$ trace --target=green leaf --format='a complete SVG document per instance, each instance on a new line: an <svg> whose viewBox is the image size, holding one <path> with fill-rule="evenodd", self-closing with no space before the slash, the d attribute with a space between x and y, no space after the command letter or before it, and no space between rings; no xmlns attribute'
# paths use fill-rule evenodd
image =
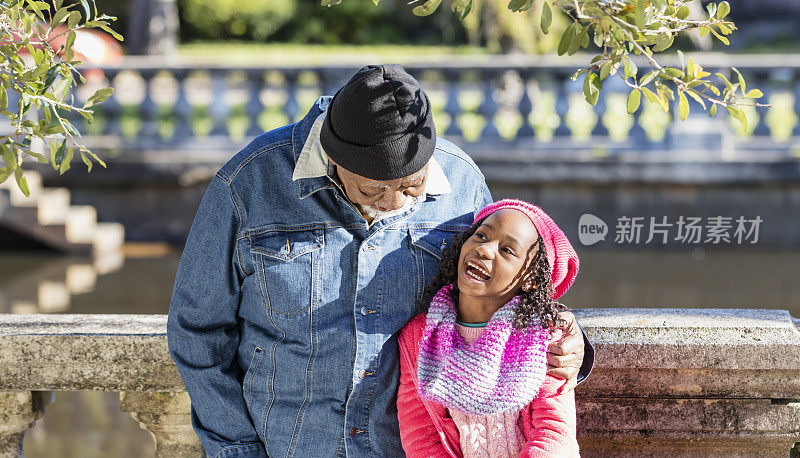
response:
<svg viewBox="0 0 800 458"><path fill-rule="evenodd" d="M81 154L81 158L86 165L87 165L87 172L91 172L92 164L91 160L86 155L82 149L80 152ZM377 4L377 0L376 1L376 6Z"/></svg>
<svg viewBox="0 0 800 458"><path fill-rule="evenodd" d="M759 98L763 97L763 94L761 90L757 89L752 89L746 93L745 97L748 98Z"/></svg>
<svg viewBox="0 0 800 458"><path fill-rule="evenodd" d="M698 32L701 37L704 36L708 35L709 31L709 28L704 26L702 26L698 28Z"/></svg>
<svg viewBox="0 0 800 458"><path fill-rule="evenodd" d="M8 102L7 96L7 92L5 88L0 88L0 110L4 111L7 108Z"/></svg>
<svg viewBox="0 0 800 458"><path fill-rule="evenodd" d="M46 163L48 162L46 158L39 153L31 151L26 151L26 155L27 154L36 158L38 163Z"/></svg>
<svg viewBox="0 0 800 458"><path fill-rule="evenodd" d="M0 171L0 183L1 183L5 182L12 172L12 170L7 167L3 167Z"/></svg>
<svg viewBox="0 0 800 458"><path fill-rule="evenodd" d="M664 70L670 77L681 78L684 76L684 73L680 70L676 68L669 67L665 67Z"/></svg>
<svg viewBox="0 0 800 458"><path fill-rule="evenodd" d="M578 34L577 32L576 40L573 42L568 50L568 54L573 55L580 47L587 48L590 42L588 31L590 26L582 27L582 29Z"/></svg>
<svg viewBox="0 0 800 458"><path fill-rule="evenodd" d="M712 105L709 109L709 117L712 117L716 115L717 111L717 104L712 104Z"/></svg>
<svg viewBox="0 0 800 458"><path fill-rule="evenodd" d="M685 121L687 117L689 112L689 108L688 101L686 97L683 92L679 92L679 114L681 121Z"/></svg>
<svg viewBox="0 0 800 458"><path fill-rule="evenodd" d="M321 6L325 6L330 7L334 5L337 5L341 3L341 0L321 0Z"/></svg>
<svg viewBox="0 0 800 458"><path fill-rule="evenodd" d="M552 12L548 0L543 1L541 20L541 24L540 22L541 29L544 34L548 34L552 21Z"/></svg>
<svg viewBox="0 0 800 458"><path fill-rule="evenodd" d="M436 11L441 3L442 0L428 0L423 4L414 8L412 11L412 13L418 16L426 16L430 15Z"/></svg>
<svg viewBox="0 0 800 458"><path fill-rule="evenodd" d="M471 10L472 4L472 0L454 0L451 5L451 10L459 15L459 19L462 21L465 19Z"/></svg>
<svg viewBox="0 0 800 458"><path fill-rule="evenodd" d="M102 88L98 90L91 96L87 100L83 108L87 108L97 103L103 102L109 98L113 93L114 89L110 87Z"/></svg>
<svg viewBox="0 0 800 458"><path fill-rule="evenodd" d="M691 90L684 92L687 94L700 104L703 108L704 109L706 109L706 105L702 98L692 90Z"/></svg>
<svg viewBox="0 0 800 458"><path fill-rule="evenodd" d="M601 80L605 80L610 74L612 67L612 65L610 61L606 61L602 66L600 72L600 78Z"/></svg>
<svg viewBox="0 0 800 458"><path fill-rule="evenodd" d="M43 9L47 10L50 6L43 2L30 0L26 0L28 6L41 20L47 22L42 12Z"/></svg>
<svg viewBox="0 0 800 458"><path fill-rule="evenodd" d="M68 15L70 13L67 7L64 8L61 8L57 10L53 17L52 22L52 26L54 27L60 24L61 24Z"/></svg>
<svg viewBox="0 0 800 458"><path fill-rule="evenodd" d="M573 21L567 28L564 32L558 45L557 51L558 55L564 55L567 51L570 45L574 35L575 28L575 24Z"/></svg>
<svg viewBox="0 0 800 458"><path fill-rule="evenodd" d="M731 83L730 82L726 77L726 76L721 73L717 72L719 73L715 73L724 83L725 84L727 89L731 92L735 91L734 90Z"/></svg>
<svg viewBox="0 0 800 458"><path fill-rule="evenodd" d="M717 9L716 15L717 19L722 19L726 17L730 11L730 6L728 2L727 1L723 1L718 4Z"/></svg>
<svg viewBox="0 0 800 458"><path fill-rule="evenodd" d="M51 162L54 168L54 169L58 170L57 166L59 166L63 163L64 156L66 153L66 139L64 139L57 149L54 150L51 145Z"/></svg>
<svg viewBox="0 0 800 458"><path fill-rule="evenodd" d="M583 90L586 101L593 106L597 103L600 91L602 88L602 83L597 76L592 72L588 72L584 78Z"/></svg>
<svg viewBox="0 0 800 458"><path fill-rule="evenodd" d="M727 106L728 110L733 117L739 121L742 126L744 131L747 132L748 130L748 124L746 116L743 110L737 107L733 106Z"/></svg>
<svg viewBox="0 0 800 458"><path fill-rule="evenodd" d="M104 161L100 159L97 155L89 150L86 150L86 153L92 156L96 162L98 162L102 167L106 168L106 165Z"/></svg>
<svg viewBox="0 0 800 458"><path fill-rule="evenodd" d="M508 5L508 9L513 12L525 11L531 8L535 0L511 0Z"/></svg>
<svg viewBox="0 0 800 458"><path fill-rule="evenodd" d="M635 11L634 16L635 24L639 29L644 29L646 25L646 12L647 0L636 0Z"/></svg>
<svg viewBox="0 0 800 458"><path fill-rule="evenodd" d="M59 170L60 175L67 171L70 167L74 152L73 145L70 145L67 149L66 155L64 156L63 160L60 165Z"/></svg>
<svg viewBox="0 0 800 458"><path fill-rule="evenodd" d="M681 63L682 69L684 69L685 71L686 66L684 53L679 49L677 50L677 54Z"/></svg>
<svg viewBox="0 0 800 458"><path fill-rule="evenodd" d="M116 39L119 41L124 41L124 37L106 25L101 25L98 27L111 35Z"/></svg>
<svg viewBox="0 0 800 458"><path fill-rule="evenodd" d="M576 81L578 77L579 77L589 71L588 69L584 68L582 69L580 69L573 74L570 78L572 81Z"/></svg>
<svg viewBox="0 0 800 458"><path fill-rule="evenodd" d="M736 73L738 77L738 81L740 85L742 93L744 94L747 92L746 88L746 84L744 79L742 75L738 70L737 68L733 67L732 66L732 70Z"/></svg>
<svg viewBox="0 0 800 458"><path fill-rule="evenodd" d="M76 11L72 11L69 15L68 20L68 28L70 29L74 29L78 24L81 18L81 14Z"/></svg>
<svg viewBox="0 0 800 458"><path fill-rule="evenodd" d="M30 191L27 182L26 178L22 174L22 169L17 167L14 171L16 181L20 189L26 197L30 197Z"/></svg>
<svg viewBox="0 0 800 458"><path fill-rule="evenodd" d="M716 32L713 28L709 27L710 32L718 39L726 45L730 44L729 40L725 37Z"/></svg>
<svg viewBox="0 0 800 458"><path fill-rule="evenodd" d="M660 52L665 50L673 44L674 38L670 33L665 35L661 35L656 43L652 49L655 52Z"/></svg>
<svg viewBox="0 0 800 458"><path fill-rule="evenodd" d="M712 18L715 17L717 6L717 5L713 3L710 3L706 5L706 8L710 17Z"/></svg>
<svg viewBox="0 0 800 458"><path fill-rule="evenodd" d="M641 99L641 91L638 89L633 89L629 95L627 101L627 110L629 114L632 114L639 108Z"/></svg>
<svg viewBox="0 0 800 458"><path fill-rule="evenodd" d="M639 83L642 87L650 83L655 77L658 73L658 71L651 71L644 75L641 79Z"/></svg>
<svg viewBox="0 0 800 458"><path fill-rule="evenodd" d="M658 97L659 103L665 112L669 112L669 102L667 99L666 93L664 90L664 86L660 84L657 88Z"/></svg>
<svg viewBox="0 0 800 458"><path fill-rule="evenodd" d="M76 39L76 35L75 31L70 31L65 42L64 55L67 60L71 60L74 55L72 48Z"/></svg>
<svg viewBox="0 0 800 458"><path fill-rule="evenodd" d="M4 143L0 144L0 149L2 154L2 158L6 164L12 171L17 169L18 165L15 157L10 148Z"/></svg>
<svg viewBox="0 0 800 458"><path fill-rule="evenodd" d="M625 78L634 77L637 75L638 69L635 63L629 58L624 58L624 72Z"/></svg>
<svg viewBox="0 0 800 458"><path fill-rule="evenodd" d="M41 90L39 94L44 94L51 86L55 80L59 72L60 66L56 64L49 69L45 77L44 85Z"/></svg>
<svg viewBox="0 0 800 458"><path fill-rule="evenodd" d="M690 9L687 5L683 5L677 10L676 15L678 19L683 20L687 18L690 14Z"/></svg>

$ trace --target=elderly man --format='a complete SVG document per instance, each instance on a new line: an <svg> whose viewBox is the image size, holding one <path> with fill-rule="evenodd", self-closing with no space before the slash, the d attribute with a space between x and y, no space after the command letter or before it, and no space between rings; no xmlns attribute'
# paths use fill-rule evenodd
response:
<svg viewBox="0 0 800 458"><path fill-rule="evenodd" d="M412 316L450 238L470 225L474 213L492 201L482 175L472 160L456 146L436 136L430 104L416 80L397 65L363 67L334 97L320 97L302 121L260 135L230 160L213 177L199 207L178 268L168 320L168 345L191 398L193 425L209 457L315 456L403 456L396 412L399 367L396 334ZM553 371L564 378L576 379L582 360L584 377L592 363L588 345L585 360L582 334L573 323L560 347L552 348Z"/></svg>

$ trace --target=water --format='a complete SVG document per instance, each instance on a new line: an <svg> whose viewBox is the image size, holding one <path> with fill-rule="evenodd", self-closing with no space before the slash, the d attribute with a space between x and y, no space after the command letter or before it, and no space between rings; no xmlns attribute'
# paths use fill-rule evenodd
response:
<svg viewBox="0 0 800 458"><path fill-rule="evenodd" d="M749 249L744 247L673 250L622 250L614 251L579 248L580 270L574 285L563 297L562 302L574 307L672 307L787 309L794 317L800 317L800 284L797 280L797 272L800 267L800 251ZM163 256L155 257L126 258L120 270L98 276L95 288L88 293L73 295L66 313L168 314L173 283L180 257L180 251L173 251ZM5 278L9 271L37 271L37 266L60 258L43 254L0 254L0 277Z"/></svg>
<svg viewBox="0 0 800 458"><path fill-rule="evenodd" d="M573 286L560 300L573 307L678 307L787 309L794 317L800 317L800 282L796 281L800 252L781 250L769 251L747 247L725 248L712 247L707 249L612 251L582 248L578 250L581 263L580 272ZM119 411L118 393L78 392L58 392L54 403L47 407L44 418L25 436L26 456L30 458L116 456L122 458L153 456L154 448L150 436L127 414ZM71 295L66 313L123 313L167 314L174 278L180 257L180 251L173 250L159 256L128 257L118 270L98 276L92 291ZM8 281L24 281L28 283L38 275L46 276L52 282L62 267L65 258L45 253L0 254L0 288L5 292L15 289Z"/></svg>

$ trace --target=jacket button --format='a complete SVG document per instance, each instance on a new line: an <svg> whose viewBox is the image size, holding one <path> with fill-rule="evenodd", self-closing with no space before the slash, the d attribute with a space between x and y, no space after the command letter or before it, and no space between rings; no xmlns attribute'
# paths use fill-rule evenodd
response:
<svg viewBox="0 0 800 458"><path fill-rule="evenodd" d="M356 431L357 431L355 427L352 427L349 433L351 437L355 436L356 435Z"/></svg>
<svg viewBox="0 0 800 458"><path fill-rule="evenodd" d="M358 377L362 379L366 377L367 375L367 371L362 369L358 373Z"/></svg>
<svg viewBox="0 0 800 458"><path fill-rule="evenodd" d="M363 315L365 315L369 314L369 310L364 306L363 305L360 309L360 313Z"/></svg>

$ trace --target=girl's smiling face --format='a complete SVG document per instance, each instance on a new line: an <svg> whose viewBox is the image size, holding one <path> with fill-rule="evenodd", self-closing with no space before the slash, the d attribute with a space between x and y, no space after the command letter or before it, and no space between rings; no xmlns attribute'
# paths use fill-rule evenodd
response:
<svg viewBox="0 0 800 458"><path fill-rule="evenodd" d="M520 292L521 284L530 276L528 272L536 252L535 243L538 238L538 233L530 219L522 212L512 209L501 209L487 217L474 233L463 245L459 256L457 281L460 297L499 308Z"/></svg>

